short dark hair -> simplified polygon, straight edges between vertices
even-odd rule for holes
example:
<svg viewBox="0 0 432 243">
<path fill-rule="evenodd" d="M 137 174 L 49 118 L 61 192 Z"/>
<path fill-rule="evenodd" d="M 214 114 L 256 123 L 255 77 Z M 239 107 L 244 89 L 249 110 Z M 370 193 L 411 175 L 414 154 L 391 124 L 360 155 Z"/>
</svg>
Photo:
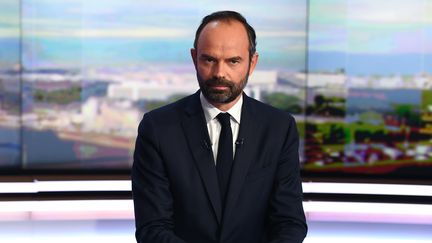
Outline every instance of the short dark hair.
<svg viewBox="0 0 432 243">
<path fill-rule="evenodd" d="M 197 49 L 197 44 L 200 34 L 205 26 L 210 22 L 219 20 L 224 21 L 235 20 L 240 22 L 245 28 L 246 29 L 249 41 L 249 54 L 251 58 L 256 51 L 256 36 L 255 31 L 254 29 L 240 13 L 233 11 L 218 11 L 204 17 L 196 32 L 195 37 L 194 44 L 194 48 Z"/>
</svg>

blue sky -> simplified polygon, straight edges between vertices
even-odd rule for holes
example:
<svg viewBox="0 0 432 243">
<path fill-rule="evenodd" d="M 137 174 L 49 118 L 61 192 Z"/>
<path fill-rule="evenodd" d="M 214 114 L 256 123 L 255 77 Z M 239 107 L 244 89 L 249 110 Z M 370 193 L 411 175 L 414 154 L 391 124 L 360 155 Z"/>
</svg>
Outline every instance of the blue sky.
<svg viewBox="0 0 432 243">
<path fill-rule="evenodd" d="M 19 1 L 13 0 L 1 0 L 0 3 L 0 38 L 15 38 L 19 37 L 19 25 L 20 21 L 19 16 Z"/>
<path fill-rule="evenodd" d="M 296 37 L 304 37 L 304 29 L 306 25 L 306 2 L 298 0 L 282 1 L 276 0 L 266 1 L 166 1 L 104 0 L 83 1 L 69 0 L 58 1 L 54 0 L 34 0 L 26 2 L 23 6 L 23 20 L 25 33 L 31 36 L 93 37 L 100 37 L 107 36 L 136 38 L 155 37 L 161 36 L 165 37 L 172 31 L 171 37 L 192 36 L 202 17 L 210 12 L 223 9 L 230 9 L 239 11 L 246 16 L 262 36 L 275 35 L 275 34 Z"/>
<path fill-rule="evenodd" d="M 318 0 L 310 0 L 310 32 L 309 47 L 311 51 L 337 51 L 355 54 L 395 54 L 432 53 L 432 1 L 422 0 L 395 0 L 387 1 L 365 0 L 347 1 L 349 0 L 330 0 L 326 1 Z"/>
<path fill-rule="evenodd" d="M 272 66 L 276 68 L 285 67 L 292 70 L 304 70 L 306 41 L 306 4 L 305 0 L 239 1 L 168 1 L 100 0 L 87 1 L 69 0 L 35 0 L 23 2 L 23 15 L 24 64 L 32 66 L 58 63 L 73 62 L 73 53 L 77 62 L 89 59 L 120 63 L 128 59 L 127 55 L 131 55 L 129 62 L 138 62 L 136 53 L 132 53 L 126 46 L 116 45 L 115 41 L 123 42 L 127 40 L 135 43 L 134 50 L 148 50 L 142 53 L 143 60 L 148 60 L 148 56 L 155 56 L 155 52 L 160 49 L 159 40 L 168 44 L 168 48 L 173 48 L 173 55 L 184 55 L 183 60 L 189 61 L 189 49 L 192 45 L 195 31 L 203 16 L 215 11 L 229 9 L 241 12 L 256 29 L 258 38 L 258 50 L 263 64 L 268 67 Z M 115 50 L 100 47 L 105 45 L 98 45 L 97 41 L 112 43 L 119 49 Z M 147 45 L 157 45 L 154 50 L 137 46 L 137 41 Z M 167 56 L 160 55 L 161 61 Z M 85 53 L 83 47 L 87 50 L 93 50 Z M 122 54 L 116 58 L 115 53 Z"/>
<path fill-rule="evenodd" d="M 332 71 L 343 68 L 348 74 L 359 75 L 413 75 L 425 72 L 432 73 L 432 1 L 422 0 L 393 0 L 389 1 L 361 0 L 352 1 L 344 0 L 310 0 L 308 48 L 309 52 L 308 66 L 310 71 Z"/>
<path fill-rule="evenodd" d="M 417 73 L 432 64 L 432 1 L 424 0 L 398 0 L 386 1 L 364 0 L 310 0 L 308 17 L 306 0 L 238 1 L 198 1 L 174 0 L 166 1 L 106 0 L 32 0 L 22 2 L 23 18 L 23 35 L 25 56 L 28 64 L 78 62 L 86 58 L 95 60 L 106 58 L 108 62 L 116 59 L 115 53 L 120 53 L 117 59 L 127 61 L 128 49 L 119 49 L 106 53 L 107 48 L 99 48 L 96 40 L 107 40 L 154 41 L 163 40 L 170 43 L 174 55 L 185 55 L 184 60 L 188 60 L 188 50 L 192 44 L 195 29 L 204 15 L 217 10 L 230 9 L 242 12 L 255 28 L 258 36 L 258 50 L 263 64 L 267 66 L 284 66 L 299 70 L 304 69 L 306 38 L 309 38 L 309 70 L 333 71 L 336 67 L 360 71 L 366 73 L 377 73 L 377 67 L 368 67 L 369 62 L 363 62 L 372 56 L 377 56 L 377 61 L 372 63 L 385 63 L 381 73 L 396 73 L 399 65 L 403 73 Z M 6 38 L 19 38 L 18 2 L 13 0 L 1 0 L 0 5 L 0 42 Z M 307 19 L 309 22 L 309 36 L 306 36 Z M 136 52 L 129 59 L 136 62 Z M 83 46 L 89 50 L 96 49 L 84 54 Z M 399 62 L 408 59 L 415 62 Z M 134 49 L 145 49 L 140 46 Z"/>
</svg>

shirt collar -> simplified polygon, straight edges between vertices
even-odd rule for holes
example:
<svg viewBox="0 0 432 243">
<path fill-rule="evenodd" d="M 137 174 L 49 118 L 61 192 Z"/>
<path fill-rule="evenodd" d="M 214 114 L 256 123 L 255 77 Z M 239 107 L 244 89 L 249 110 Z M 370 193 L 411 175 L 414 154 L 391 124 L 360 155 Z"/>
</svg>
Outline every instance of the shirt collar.
<svg viewBox="0 0 432 243">
<path fill-rule="evenodd" d="M 216 117 L 219 113 L 223 112 L 208 102 L 202 93 L 201 91 L 200 93 L 200 97 L 201 105 L 203 109 L 206 121 L 206 123 L 208 123 L 212 120 L 216 118 Z M 231 116 L 234 120 L 236 123 L 240 124 L 241 115 L 241 111 L 243 100 L 243 95 L 241 95 L 239 100 L 235 103 L 233 107 L 232 107 L 227 111 Z"/>
</svg>

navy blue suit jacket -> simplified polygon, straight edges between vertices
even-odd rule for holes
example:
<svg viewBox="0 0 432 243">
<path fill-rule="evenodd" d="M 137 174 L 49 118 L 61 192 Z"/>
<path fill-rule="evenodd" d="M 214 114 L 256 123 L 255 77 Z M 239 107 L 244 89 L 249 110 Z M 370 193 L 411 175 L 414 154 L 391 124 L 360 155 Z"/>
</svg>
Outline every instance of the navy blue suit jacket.
<svg viewBox="0 0 432 243">
<path fill-rule="evenodd" d="M 243 141 L 237 145 L 225 208 L 222 208 L 213 154 L 209 145 L 209 137 L 198 92 L 176 102 L 145 114 L 139 126 L 132 171 L 132 185 L 135 211 L 136 229 L 136 238 L 139 243 L 244 243 L 284 242 L 295 243 L 303 242 L 307 229 L 302 203 L 302 189 L 299 175 L 298 136 L 294 118 L 289 114 L 257 101 L 243 94 L 244 98 L 238 138 Z"/>
</svg>

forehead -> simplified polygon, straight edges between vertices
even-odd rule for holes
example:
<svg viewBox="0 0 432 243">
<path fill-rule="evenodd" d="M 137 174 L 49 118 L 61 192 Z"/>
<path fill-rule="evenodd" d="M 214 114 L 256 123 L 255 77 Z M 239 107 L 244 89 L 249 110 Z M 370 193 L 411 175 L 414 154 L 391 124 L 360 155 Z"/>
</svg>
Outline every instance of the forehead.
<svg viewBox="0 0 432 243">
<path fill-rule="evenodd" d="M 198 39 L 197 46 L 198 51 L 224 51 L 247 52 L 248 54 L 249 48 L 249 40 L 246 29 L 243 24 L 236 20 L 221 20 L 213 21 L 207 24 L 202 30 L 200 34 Z"/>
</svg>

